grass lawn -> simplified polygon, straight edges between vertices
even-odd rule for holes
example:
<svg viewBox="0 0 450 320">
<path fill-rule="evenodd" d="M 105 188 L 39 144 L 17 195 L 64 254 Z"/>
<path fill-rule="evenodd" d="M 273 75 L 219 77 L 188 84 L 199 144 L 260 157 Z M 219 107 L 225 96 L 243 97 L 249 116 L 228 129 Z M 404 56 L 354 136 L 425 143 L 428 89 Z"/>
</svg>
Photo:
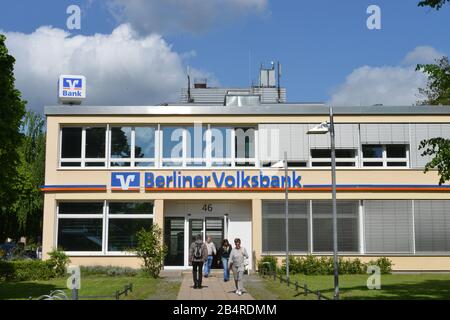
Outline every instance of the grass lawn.
<svg viewBox="0 0 450 320">
<path fill-rule="evenodd" d="M 339 277 L 340 287 L 340 298 L 345 299 L 450 299 L 450 274 L 392 274 L 388 275 L 381 275 L 381 290 L 369 290 L 366 285 L 367 280 L 369 275 L 342 275 Z M 246 287 L 253 296 L 257 299 L 269 299 L 292 300 L 317 299 L 317 296 L 311 294 L 305 297 L 302 290 L 297 293 L 292 286 L 288 288 L 286 283 L 280 284 L 279 280 L 276 281 L 267 279 L 258 282 L 255 278 L 254 281 L 248 281 Z M 293 281 L 298 280 L 299 284 L 306 283 L 311 290 L 319 290 L 324 295 L 331 298 L 334 292 L 333 285 L 333 276 L 315 276 L 293 275 L 291 277 Z"/>
<path fill-rule="evenodd" d="M 140 275 L 132 276 L 85 275 L 81 280 L 81 288 L 79 292 L 79 296 L 87 296 L 114 295 L 117 290 L 123 290 L 125 285 L 133 283 L 133 291 L 126 296 L 122 295 L 119 299 L 130 299 L 137 300 L 141 299 L 164 300 L 169 300 L 176 299 L 181 282 L 162 278 L 158 279 L 154 279 Z M 66 287 L 66 278 L 43 281 L 5 282 L 0 282 L 0 300 L 11 299 L 26 299 L 29 297 L 37 298 L 41 295 L 48 294 L 53 290 L 65 290 L 70 299 L 71 293 Z"/>
</svg>

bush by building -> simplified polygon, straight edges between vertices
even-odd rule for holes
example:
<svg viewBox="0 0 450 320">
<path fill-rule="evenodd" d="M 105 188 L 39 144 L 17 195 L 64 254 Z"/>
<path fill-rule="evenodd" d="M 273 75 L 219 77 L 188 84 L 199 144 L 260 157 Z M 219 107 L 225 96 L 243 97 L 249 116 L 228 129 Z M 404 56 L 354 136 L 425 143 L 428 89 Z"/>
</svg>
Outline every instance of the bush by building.
<svg viewBox="0 0 450 320">
<path fill-rule="evenodd" d="M 334 271 L 333 257 L 319 257 L 311 255 L 306 256 L 289 256 L 289 271 L 293 274 L 316 275 L 332 275 Z M 388 274 L 392 272 L 392 262 L 387 258 L 383 257 L 364 263 L 359 258 L 351 259 L 346 259 L 339 257 L 339 274 L 366 274 L 368 266 L 375 265 L 379 267 L 382 274 Z M 277 262 L 277 258 L 273 256 L 264 256 L 258 263 L 258 270 L 263 272 L 265 271 L 276 270 L 279 272 L 286 272 L 286 259 L 283 259 L 281 267 L 278 267 Z"/>
</svg>

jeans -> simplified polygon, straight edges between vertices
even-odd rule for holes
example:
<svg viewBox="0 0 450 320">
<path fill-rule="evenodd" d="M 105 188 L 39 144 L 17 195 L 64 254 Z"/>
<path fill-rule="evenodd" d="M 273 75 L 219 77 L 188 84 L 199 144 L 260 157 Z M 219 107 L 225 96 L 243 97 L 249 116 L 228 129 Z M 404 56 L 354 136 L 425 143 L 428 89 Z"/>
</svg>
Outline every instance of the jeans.
<svg viewBox="0 0 450 320">
<path fill-rule="evenodd" d="M 211 254 L 207 259 L 204 266 L 204 274 L 206 278 L 209 275 L 213 259 L 213 257 Z"/>
<path fill-rule="evenodd" d="M 232 268 L 235 282 L 236 289 L 240 291 L 242 291 L 244 290 L 243 285 L 243 276 L 244 272 L 242 268 L 236 267 L 233 264 Z"/>
<path fill-rule="evenodd" d="M 221 259 L 222 261 L 224 273 L 224 281 L 228 281 L 229 279 L 229 275 L 228 262 L 228 258 L 222 257 Z"/>
<path fill-rule="evenodd" d="M 193 276 L 194 286 L 197 287 L 201 286 L 202 284 L 202 273 L 203 263 L 202 261 L 198 262 L 194 262 L 196 261 L 192 262 L 193 270 Z"/>
</svg>

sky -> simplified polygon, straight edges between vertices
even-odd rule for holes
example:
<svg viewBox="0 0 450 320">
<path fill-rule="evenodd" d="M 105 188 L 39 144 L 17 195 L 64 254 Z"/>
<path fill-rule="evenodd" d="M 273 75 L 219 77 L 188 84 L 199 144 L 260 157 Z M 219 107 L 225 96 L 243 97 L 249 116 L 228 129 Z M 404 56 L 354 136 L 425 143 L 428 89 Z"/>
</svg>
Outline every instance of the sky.
<svg viewBox="0 0 450 320">
<path fill-rule="evenodd" d="M 206 77 L 210 86 L 245 87 L 257 80 L 260 63 L 269 66 L 271 61 L 280 61 L 282 65 L 281 85 L 287 88 L 288 102 L 324 102 L 334 105 L 412 105 L 420 98 L 416 88 L 426 86 L 426 76 L 414 70 L 417 63 L 432 63 L 437 57 L 450 54 L 450 3 L 438 11 L 417 6 L 418 0 L 349 0 L 345 1 L 265 0 L 68 0 L 17 0 L 1 2 L 0 7 L 0 33 L 6 34 L 9 51 L 16 59 L 15 71 L 16 85 L 31 109 L 42 112 L 44 105 L 55 105 L 57 79 L 60 74 L 82 74 L 87 77 L 88 97 L 85 105 L 146 105 L 178 101 L 181 87 L 186 86 L 186 70 L 189 65 L 191 77 Z M 81 10 L 81 29 L 69 30 L 66 21 L 72 15 L 65 12 L 70 5 L 78 5 Z M 370 5 L 378 5 L 381 15 L 381 29 L 369 30 L 366 23 L 371 14 L 366 12 Z"/>
</svg>

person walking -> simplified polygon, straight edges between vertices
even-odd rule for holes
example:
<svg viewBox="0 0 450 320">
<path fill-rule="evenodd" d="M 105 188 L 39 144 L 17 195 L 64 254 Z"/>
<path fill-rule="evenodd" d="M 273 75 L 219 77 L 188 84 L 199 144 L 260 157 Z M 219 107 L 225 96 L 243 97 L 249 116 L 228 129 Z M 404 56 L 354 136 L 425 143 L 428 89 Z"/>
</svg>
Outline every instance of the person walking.
<svg viewBox="0 0 450 320">
<path fill-rule="evenodd" d="M 189 254 L 189 263 L 193 268 L 193 275 L 194 289 L 202 289 L 202 271 L 204 262 L 208 259 L 208 252 L 206 244 L 202 240 L 202 235 L 197 235 L 194 242 L 191 244 Z"/>
<path fill-rule="evenodd" d="M 222 262 L 223 267 L 224 271 L 224 282 L 230 281 L 229 280 L 229 273 L 228 262 L 230 254 L 232 250 L 232 248 L 227 239 L 224 239 L 221 246 L 218 251 L 218 257 L 219 255 L 218 263 Z"/>
<path fill-rule="evenodd" d="M 229 262 L 229 269 L 232 269 L 234 277 L 236 288 L 236 294 L 240 296 L 243 294 L 243 276 L 245 268 L 245 261 L 249 257 L 247 252 L 245 248 L 241 246 L 241 241 L 238 237 L 234 241 L 235 245 L 230 254 L 228 264 Z"/>
<path fill-rule="evenodd" d="M 206 279 L 209 275 L 213 260 L 213 256 L 217 254 L 215 245 L 210 236 L 207 236 L 206 246 L 207 248 L 208 255 L 207 260 L 204 266 L 204 275 Z"/>
</svg>

